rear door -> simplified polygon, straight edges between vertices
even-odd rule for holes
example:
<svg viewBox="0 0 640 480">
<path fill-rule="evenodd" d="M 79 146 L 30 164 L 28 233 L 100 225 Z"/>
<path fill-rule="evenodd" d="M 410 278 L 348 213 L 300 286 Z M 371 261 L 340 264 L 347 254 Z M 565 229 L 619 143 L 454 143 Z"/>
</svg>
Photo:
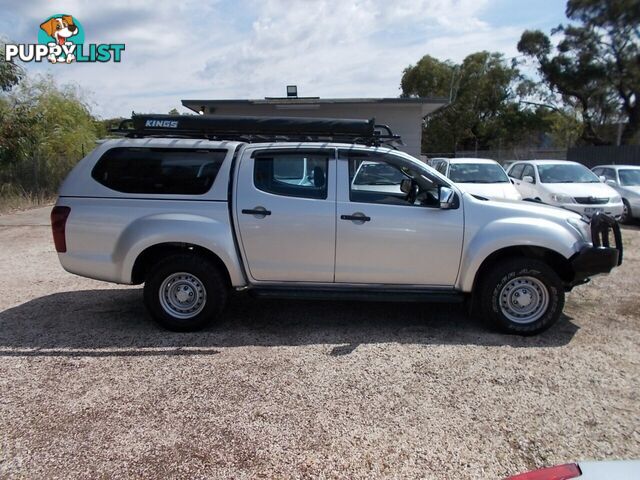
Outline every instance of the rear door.
<svg viewBox="0 0 640 480">
<path fill-rule="evenodd" d="M 253 281 L 276 282 L 334 282 L 335 242 L 335 149 L 307 149 L 251 150 L 246 150 L 239 164 L 234 203 L 243 256 Z"/>
<path fill-rule="evenodd" d="M 457 276 L 462 246 L 464 222 L 462 200 L 458 209 L 444 210 L 439 209 L 437 185 L 433 184 L 434 188 L 421 190 L 415 199 L 403 193 L 400 187 L 402 180 L 417 175 L 428 175 L 426 170 L 422 171 L 409 162 L 397 156 L 370 152 L 341 150 L 338 162 L 338 182 L 336 256 L 335 283 L 386 284 L 421 286 L 453 286 Z"/>
</svg>

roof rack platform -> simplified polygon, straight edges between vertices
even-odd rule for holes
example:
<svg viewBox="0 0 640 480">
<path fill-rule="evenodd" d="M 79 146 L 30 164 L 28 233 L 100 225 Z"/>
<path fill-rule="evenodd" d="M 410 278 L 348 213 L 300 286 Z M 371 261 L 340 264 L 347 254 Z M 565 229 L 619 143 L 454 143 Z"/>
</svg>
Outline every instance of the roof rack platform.
<svg viewBox="0 0 640 480">
<path fill-rule="evenodd" d="M 282 141 L 320 141 L 354 143 L 374 145 L 401 143 L 400 137 L 393 134 L 388 125 L 375 125 L 375 120 L 321 118 L 289 117 L 222 116 L 208 115 L 133 115 L 130 120 L 125 120 L 111 132 L 134 138 L 140 138 L 153 136 L 191 138 L 206 138 L 212 140 L 235 140 L 247 142 Z"/>
</svg>

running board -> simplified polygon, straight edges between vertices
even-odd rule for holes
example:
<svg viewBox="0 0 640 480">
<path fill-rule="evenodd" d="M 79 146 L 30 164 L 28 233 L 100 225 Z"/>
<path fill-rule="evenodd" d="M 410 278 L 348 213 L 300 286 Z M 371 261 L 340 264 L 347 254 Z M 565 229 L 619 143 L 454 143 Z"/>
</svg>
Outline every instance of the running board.
<svg viewBox="0 0 640 480">
<path fill-rule="evenodd" d="M 251 286 L 247 291 L 253 296 L 264 298 L 277 298 L 323 300 L 346 300 L 369 301 L 414 302 L 437 303 L 460 303 L 464 301 L 464 295 L 460 292 L 452 290 L 424 289 L 376 289 L 336 287 L 264 286 Z"/>
</svg>

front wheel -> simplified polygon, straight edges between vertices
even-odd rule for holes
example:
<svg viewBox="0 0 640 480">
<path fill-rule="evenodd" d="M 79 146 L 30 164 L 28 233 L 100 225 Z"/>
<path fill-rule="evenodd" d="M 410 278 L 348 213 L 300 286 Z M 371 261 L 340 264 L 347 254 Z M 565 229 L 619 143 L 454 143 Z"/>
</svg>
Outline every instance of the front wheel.
<svg viewBox="0 0 640 480">
<path fill-rule="evenodd" d="M 147 277 L 144 288 L 144 299 L 146 307 L 155 321 L 165 328 L 175 331 L 195 331 L 203 328 L 214 320 L 222 311 L 226 303 L 228 287 L 217 267 L 206 259 L 198 255 L 176 254 L 161 260 L 152 267 Z"/>
<path fill-rule="evenodd" d="M 623 199 L 623 212 L 621 217 L 620 218 L 620 223 L 625 224 L 630 223 L 632 218 L 632 213 L 631 208 L 629 202 L 625 199 Z"/>
<path fill-rule="evenodd" d="M 482 280 L 480 291 L 480 313 L 490 325 L 505 332 L 523 335 L 531 335 L 544 331 L 558 320 L 564 307 L 564 290 L 562 282 L 553 269 L 543 262 L 533 259 L 514 259 L 494 266 Z"/>
</svg>

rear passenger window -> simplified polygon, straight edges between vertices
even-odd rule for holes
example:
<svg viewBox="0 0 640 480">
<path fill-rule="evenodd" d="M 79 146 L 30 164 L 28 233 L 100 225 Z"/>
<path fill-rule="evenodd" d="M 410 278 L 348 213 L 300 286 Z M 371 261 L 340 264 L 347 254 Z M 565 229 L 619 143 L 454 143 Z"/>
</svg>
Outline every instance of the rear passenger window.
<svg viewBox="0 0 640 480">
<path fill-rule="evenodd" d="M 316 153 L 294 152 L 273 153 L 266 152 L 257 154 L 254 160 L 254 186 L 260 190 L 278 195 L 320 199 L 327 199 L 327 175 L 329 158 L 333 158 L 334 154 L 321 152 Z"/>
<path fill-rule="evenodd" d="M 107 151 L 96 164 L 92 172 L 92 177 L 106 187 L 124 193 L 147 194 L 173 194 L 198 195 L 206 193 L 212 186 L 227 152 L 226 150 L 166 149 L 144 148 L 114 148 Z"/>
</svg>

